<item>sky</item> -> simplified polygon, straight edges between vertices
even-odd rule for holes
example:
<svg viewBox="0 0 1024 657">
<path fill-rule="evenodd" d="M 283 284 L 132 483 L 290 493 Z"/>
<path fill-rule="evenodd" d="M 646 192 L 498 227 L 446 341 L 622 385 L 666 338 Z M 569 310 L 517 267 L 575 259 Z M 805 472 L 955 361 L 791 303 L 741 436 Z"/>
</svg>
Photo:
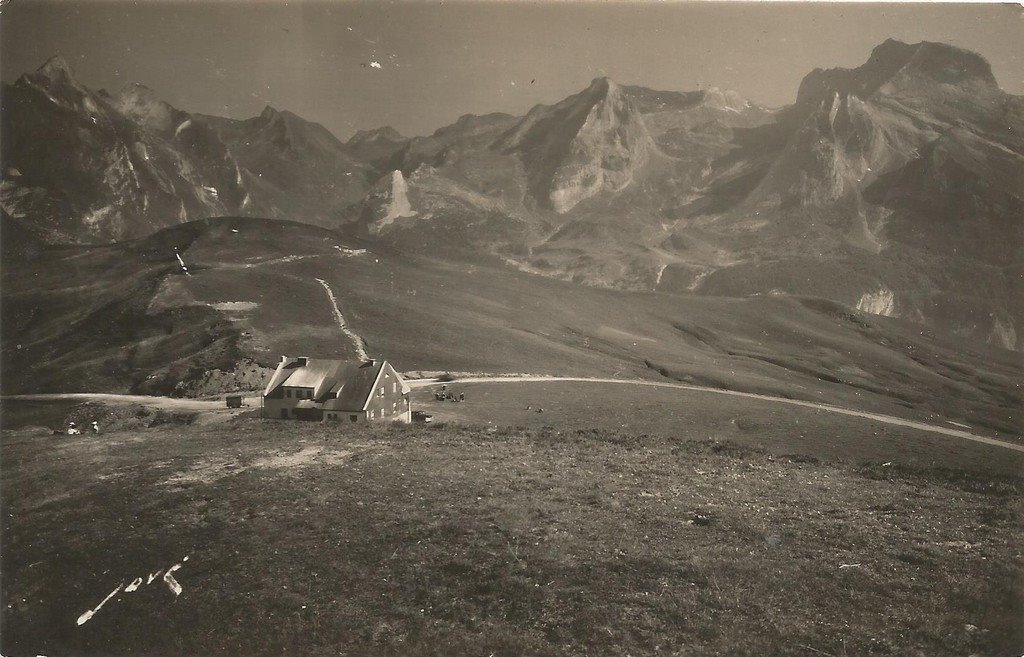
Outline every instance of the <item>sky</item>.
<svg viewBox="0 0 1024 657">
<path fill-rule="evenodd" d="M 0 72 L 7 83 L 59 53 L 69 62 L 78 80 L 90 87 L 113 92 L 129 83 L 143 83 L 172 105 L 186 111 L 240 118 L 255 116 L 268 104 L 323 124 L 343 140 L 357 130 L 389 125 L 409 136 L 427 134 L 465 114 L 501 111 L 520 115 L 537 103 L 553 103 L 582 89 L 595 77 L 607 76 L 620 83 L 667 90 L 688 90 L 713 86 L 735 90 L 755 102 L 774 107 L 793 102 L 801 78 L 816 67 L 857 66 L 885 39 L 942 41 L 979 52 L 988 59 L 1003 90 L 1024 95 L 1024 8 L 1019 4 L 898 4 L 687 2 L 668 3 L 628 2 L 290 2 L 69 0 L 58 2 L 7 0 L 0 14 Z"/>
</svg>

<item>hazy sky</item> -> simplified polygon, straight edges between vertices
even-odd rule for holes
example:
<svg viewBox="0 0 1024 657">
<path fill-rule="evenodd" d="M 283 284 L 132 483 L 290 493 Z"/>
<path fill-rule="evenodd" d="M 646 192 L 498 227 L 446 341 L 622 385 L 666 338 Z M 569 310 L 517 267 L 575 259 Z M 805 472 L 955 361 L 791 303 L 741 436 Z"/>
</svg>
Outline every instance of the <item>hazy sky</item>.
<svg viewBox="0 0 1024 657">
<path fill-rule="evenodd" d="M 660 89 L 691 90 L 701 85 L 735 89 L 756 102 L 776 107 L 793 101 L 800 79 L 814 67 L 855 66 L 865 61 L 873 47 L 891 36 L 906 41 L 943 41 L 980 52 L 989 60 L 1003 89 L 1024 94 L 1024 9 L 1019 5 L 705 3 L 461 2 L 126 2 L 114 0 L 46 3 L 33 0 L 8 0 L 0 16 L 3 81 L 11 82 L 55 54 L 63 54 L 84 84 L 113 91 L 130 82 L 144 83 L 173 105 L 187 111 L 243 118 L 257 114 L 267 103 L 324 124 L 343 140 L 359 129 L 388 124 L 408 135 L 426 134 L 466 113 L 507 112 L 520 114 L 538 102 L 553 103 L 585 87 L 592 78 L 606 75 L 617 81 Z"/>
</svg>

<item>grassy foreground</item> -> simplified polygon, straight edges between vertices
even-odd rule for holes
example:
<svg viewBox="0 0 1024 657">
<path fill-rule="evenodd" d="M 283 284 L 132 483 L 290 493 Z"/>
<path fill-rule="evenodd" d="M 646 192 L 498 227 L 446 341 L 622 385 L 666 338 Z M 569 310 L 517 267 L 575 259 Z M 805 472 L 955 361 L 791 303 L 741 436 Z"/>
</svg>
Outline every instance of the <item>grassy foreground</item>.
<svg viewBox="0 0 1024 657">
<path fill-rule="evenodd" d="M 877 462 L 821 463 L 806 457 L 787 458 L 707 439 L 707 432 L 683 425 L 676 436 L 633 435 L 599 430 L 472 428 L 458 426 L 338 428 L 243 419 L 218 426 L 167 426 L 79 438 L 8 432 L 3 435 L 2 646 L 3 655 L 279 655 L 699 655 L 1010 655 L 1024 651 L 1024 559 L 1021 552 L 1021 478 Z M 139 576 L 139 590 L 119 592 L 81 627 L 75 619 Z M 178 597 L 156 573 L 177 564 Z"/>
</svg>

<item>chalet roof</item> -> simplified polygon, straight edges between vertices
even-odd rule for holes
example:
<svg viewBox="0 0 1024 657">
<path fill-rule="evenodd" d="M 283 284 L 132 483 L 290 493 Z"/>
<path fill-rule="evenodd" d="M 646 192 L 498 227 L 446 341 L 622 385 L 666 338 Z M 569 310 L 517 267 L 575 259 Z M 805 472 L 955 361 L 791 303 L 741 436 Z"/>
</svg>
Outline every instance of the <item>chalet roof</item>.
<svg viewBox="0 0 1024 657">
<path fill-rule="evenodd" d="M 283 357 L 263 395 L 268 395 L 281 386 L 313 388 L 313 400 L 306 400 L 322 406 L 325 410 L 362 411 L 382 370 L 387 366 L 387 361 L 377 360 L 364 362 L 323 359 Z M 399 375 L 404 394 L 410 390 Z M 336 398 L 326 399 L 328 393 L 334 393 Z"/>
<path fill-rule="evenodd" d="M 368 398 L 372 393 L 376 381 L 381 371 L 385 365 L 385 361 L 374 361 L 372 365 L 365 365 L 356 369 L 347 379 L 340 379 L 337 385 L 331 389 L 337 395 L 336 399 L 329 399 L 324 402 L 324 410 L 362 411 Z"/>
<path fill-rule="evenodd" d="M 328 377 L 333 377 L 342 361 L 322 359 L 307 359 L 307 365 L 292 368 L 290 375 L 280 384 L 292 387 L 302 387 L 315 388 Z"/>
</svg>

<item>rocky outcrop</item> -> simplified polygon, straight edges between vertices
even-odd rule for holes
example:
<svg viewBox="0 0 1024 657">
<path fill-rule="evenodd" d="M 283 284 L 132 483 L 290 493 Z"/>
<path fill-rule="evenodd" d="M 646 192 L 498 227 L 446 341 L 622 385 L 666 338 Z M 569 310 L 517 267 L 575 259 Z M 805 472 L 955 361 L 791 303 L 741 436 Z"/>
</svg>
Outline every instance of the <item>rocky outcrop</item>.
<svg viewBox="0 0 1024 657">
<path fill-rule="evenodd" d="M 585 120 L 570 145 L 569 155 L 555 170 L 549 195 L 551 206 L 557 213 L 564 213 L 582 201 L 603 191 L 618 192 L 633 182 L 637 173 L 647 162 L 654 142 L 647 133 L 640 116 L 614 83 L 606 80 L 607 89 L 602 98 L 592 106 Z"/>
<path fill-rule="evenodd" d="M 499 141 L 498 148 L 505 152 L 518 153 L 524 162 L 534 197 L 558 213 L 565 213 L 582 201 L 605 191 L 620 191 L 631 183 L 647 162 L 653 149 L 653 140 L 646 130 L 639 111 L 620 86 L 606 78 L 595 79 L 586 90 L 556 105 L 535 107 Z"/>
</svg>

